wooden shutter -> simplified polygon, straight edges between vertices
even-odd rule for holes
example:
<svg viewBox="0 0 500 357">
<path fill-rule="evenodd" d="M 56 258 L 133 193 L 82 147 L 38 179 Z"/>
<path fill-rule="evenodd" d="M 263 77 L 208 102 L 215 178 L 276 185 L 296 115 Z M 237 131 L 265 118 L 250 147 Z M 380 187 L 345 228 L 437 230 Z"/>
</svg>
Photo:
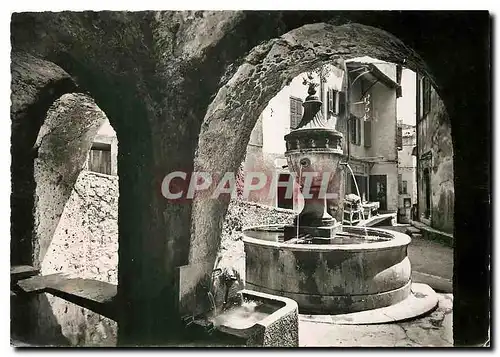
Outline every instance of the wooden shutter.
<svg viewBox="0 0 500 357">
<path fill-rule="evenodd" d="M 351 116 L 351 119 L 349 125 L 349 129 L 350 133 L 349 134 L 351 143 L 356 143 L 356 127 L 357 119 L 355 116 Z"/>
<path fill-rule="evenodd" d="M 371 119 L 366 121 L 364 121 L 364 146 L 367 147 L 371 147 L 372 143 L 371 144 L 372 133 L 372 129 L 371 131 L 372 125 Z"/>
<path fill-rule="evenodd" d="M 356 123 L 356 143 L 357 145 L 361 145 L 361 126 L 362 120 L 361 118 L 357 118 Z"/>
<path fill-rule="evenodd" d="M 333 90 L 329 88 L 327 91 L 327 114 L 332 114 L 334 113 L 333 98 Z"/>
<path fill-rule="evenodd" d="M 292 97 L 290 97 L 290 126 L 292 129 L 297 127 L 302 117 L 302 100 L 298 98 Z"/>
<path fill-rule="evenodd" d="M 423 77 L 423 114 L 424 116 L 428 114 L 430 110 L 431 88 L 430 81 L 427 77 Z"/>
<path fill-rule="evenodd" d="M 102 144 L 95 146 L 93 146 L 89 153 L 88 162 L 88 170 L 91 171 L 111 175 L 111 145 Z"/>
<path fill-rule="evenodd" d="M 396 143 L 397 149 L 400 150 L 402 149 L 402 127 L 400 126 L 397 127 Z"/>
<path fill-rule="evenodd" d="M 339 115 L 344 115 L 346 112 L 346 96 L 345 92 L 338 92 L 339 108 Z"/>
</svg>

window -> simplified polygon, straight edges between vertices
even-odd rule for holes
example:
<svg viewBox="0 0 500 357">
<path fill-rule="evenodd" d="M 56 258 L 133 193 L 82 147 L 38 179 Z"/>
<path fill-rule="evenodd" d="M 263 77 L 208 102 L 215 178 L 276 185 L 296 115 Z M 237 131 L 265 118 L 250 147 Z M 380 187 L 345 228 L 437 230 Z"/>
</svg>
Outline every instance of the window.
<svg viewBox="0 0 500 357">
<path fill-rule="evenodd" d="M 358 145 L 361 145 L 361 133 L 362 119 L 355 116 L 351 116 L 350 127 L 350 137 L 351 143 Z"/>
<path fill-rule="evenodd" d="M 356 188 L 356 184 L 357 184 L 359 190 L 359 194 L 362 201 L 366 203 L 367 197 L 368 189 L 367 185 L 368 181 L 366 176 L 355 175 L 354 177 L 356 181 L 356 183 L 355 182 L 351 175 L 350 184 L 350 193 L 358 195 L 357 189 Z"/>
<path fill-rule="evenodd" d="M 291 179 L 290 174 L 284 173 L 285 174 L 279 174 L 278 182 L 282 183 L 287 181 L 288 185 L 284 187 L 280 184 L 277 188 L 277 206 L 280 208 L 293 209 L 293 182 Z"/>
<path fill-rule="evenodd" d="M 302 99 L 294 97 L 290 97 L 290 125 L 291 129 L 292 129 L 296 128 L 299 124 L 301 120 L 302 116 Z"/>
<path fill-rule="evenodd" d="M 340 97 L 339 92 L 333 89 L 329 88 L 327 92 L 327 111 L 329 115 L 339 115 L 340 113 Z"/>
<path fill-rule="evenodd" d="M 111 144 L 101 143 L 93 143 L 92 147 L 89 153 L 88 160 L 88 170 L 91 171 L 111 175 Z"/>
<path fill-rule="evenodd" d="M 419 82 L 419 103 L 420 119 L 424 118 L 429 112 L 430 111 L 431 99 L 431 86 L 429 78 L 425 77 L 422 77 Z"/>
<path fill-rule="evenodd" d="M 402 143 L 403 139 L 402 132 L 402 127 L 400 126 L 397 127 L 396 140 L 396 144 L 397 150 L 402 150 Z"/>
<path fill-rule="evenodd" d="M 408 193 L 407 190 L 407 181 L 402 181 L 402 192 L 403 194 L 407 194 Z"/>
<path fill-rule="evenodd" d="M 398 191 L 401 195 L 402 191 L 402 174 L 398 174 Z"/>
</svg>

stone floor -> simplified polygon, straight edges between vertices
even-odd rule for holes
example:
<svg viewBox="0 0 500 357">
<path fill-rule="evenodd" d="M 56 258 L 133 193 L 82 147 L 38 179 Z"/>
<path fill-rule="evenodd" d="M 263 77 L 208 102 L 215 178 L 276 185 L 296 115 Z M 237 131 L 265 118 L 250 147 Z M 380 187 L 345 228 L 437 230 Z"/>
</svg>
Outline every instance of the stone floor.
<svg viewBox="0 0 500 357">
<path fill-rule="evenodd" d="M 439 306 L 431 313 L 423 317 L 403 322 L 389 324 L 367 325 L 338 325 L 300 320 L 299 327 L 299 341 L 300 347 L 449 347 L 453 347 L 452 330 L 452 312 L 453 298 L 452 294 L 439 294 Z"/>
</svg>

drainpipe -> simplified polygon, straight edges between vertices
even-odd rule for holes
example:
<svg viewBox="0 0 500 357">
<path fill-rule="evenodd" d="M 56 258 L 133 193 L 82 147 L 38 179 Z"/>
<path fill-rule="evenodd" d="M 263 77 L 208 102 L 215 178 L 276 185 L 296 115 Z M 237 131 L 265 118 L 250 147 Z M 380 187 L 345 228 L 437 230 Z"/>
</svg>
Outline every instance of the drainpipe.
<svg viewBox="0 0 500 357">
<path fill-rule="evenodd" d="M 347 121 L 346 119 L 347 125 L 347 162 L 349 162 L 351 157 L 350 148 L 350 125 L 351 121 L 350 104 L 350 89 L 356 82 L 359 79 L 364 75 L 371 72 L 371 68 L 365 67 L 365 71 L 360 74 L 349 84 L 349 72 L 346 64 L 344 61 L 344 72 L 346 76 L 346 82 L 347 86 L 346 93 L 346 109 Z"/>
</svg>

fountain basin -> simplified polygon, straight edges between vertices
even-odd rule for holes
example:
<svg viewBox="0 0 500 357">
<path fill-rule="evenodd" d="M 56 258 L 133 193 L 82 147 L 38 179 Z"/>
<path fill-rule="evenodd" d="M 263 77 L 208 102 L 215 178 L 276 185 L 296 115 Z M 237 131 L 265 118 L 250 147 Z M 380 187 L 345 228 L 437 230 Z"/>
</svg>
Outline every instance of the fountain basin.
<svg viewBox="0 0 500 357">
<path fill-rule="evenodd" d="M 257 347 L 298 347 L 298 307 L 296 302 L 285 297 L 275 296 L 260 292 L 245 289 L 240 291 L 242 299 L 218 313 L 208 319 L 219 332 L 228 335 L 233 336 L 242 341 L 242 345 Z"/>
<path fill-rule="evenodd" d="M 411 292 L 411 266 L 407 254 L 407 246 L 411 241 L 410 237 L 402 233 L 372 228 L 342 226 L 342 232 L 337 237 L 328 239 L 315 237 L 300 241 L 295 239 L 293 243 L 283 242 L 284 225 L 250 227 L 242 232 L 246 259 L 246 288 L 296 300 L 302 312 L 340 314 L 368 310 L 392 305 L 407 298 Z"/>
</svg>

